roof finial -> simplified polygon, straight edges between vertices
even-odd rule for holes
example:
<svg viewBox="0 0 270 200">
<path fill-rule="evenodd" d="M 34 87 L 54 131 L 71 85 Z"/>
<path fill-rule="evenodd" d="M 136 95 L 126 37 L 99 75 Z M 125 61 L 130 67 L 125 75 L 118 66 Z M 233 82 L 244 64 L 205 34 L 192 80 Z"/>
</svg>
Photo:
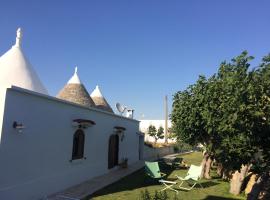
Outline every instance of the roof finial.
<svg viewBox="0 0 270 200">
<path fill-rule="evenodd" d="M 22 30 L 23 29 L 19 28 L 17 30 L 16 42 L 15 45 L 16 47 L 20 47 L 21 45 L 21 41 L 23 34 L 22 35 Z"/>
<path fill-rule="evenodd" d="M 71 78 L 68 82 L 68 83 L 75 84 L 81 84 L 81 82 L 77 73 L 78 69 L 78 68 L 76 65 L 73 76 Z"/>
</svg>

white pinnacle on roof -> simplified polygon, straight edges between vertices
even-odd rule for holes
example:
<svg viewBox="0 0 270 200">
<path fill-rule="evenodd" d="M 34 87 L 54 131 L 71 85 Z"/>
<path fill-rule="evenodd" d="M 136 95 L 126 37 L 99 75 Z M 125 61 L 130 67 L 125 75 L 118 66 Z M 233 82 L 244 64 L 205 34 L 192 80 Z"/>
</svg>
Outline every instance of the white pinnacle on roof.
<svg viewBox="0 0 270 200">
<path fill-rule="evenodd" d="M 92 92 L 90 96 L 93 97 L 100 97 L 104 98 L 100 91 L 99 87 L 97 84 L 96 87 L 94 91 Z"/>
<path fill-rule="evenodd" d="M 46 89 L 41 82 L 38 76 L 30 63 L 24 54 L 21 47 L 22 35 L 22 31 L 20 27 L 17 31 L 16 43 L 15 44 L 12 48 L 3 55 L 0 58 L 0 85 L 3 86 L 8 86 L 12 85 L 16 86 L 30 90 L 48 95 L 48 93 Z"/>
<path fill-rule="evenodd" d="M 68 84 L 81 84 L 80 78 L 79 77 L 77 73 L 78 69 L 79 68 L 75 67 L 74 75 L 72 76 L 68 82 Z"/>
<path fill-rule="evenodd" d="M 112 109 L 106 100 L 103 96 L 100 90 L 98 84 L 95 89 L 91 94 L 92 95 L 90 95 L 95 104 L 96 107 L 103 110 L 114 113 Z"/>
</svg>

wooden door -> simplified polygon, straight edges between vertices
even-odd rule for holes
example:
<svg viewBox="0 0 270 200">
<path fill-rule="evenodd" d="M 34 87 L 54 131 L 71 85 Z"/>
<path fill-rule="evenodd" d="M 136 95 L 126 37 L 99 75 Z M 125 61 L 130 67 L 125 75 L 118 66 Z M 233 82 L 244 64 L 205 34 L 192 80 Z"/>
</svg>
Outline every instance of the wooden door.
<svg viewBox="0 0 270 200">
<path fill-rule="evenodd" d="M 110 169 L 117 165 L 118 165 L 118 161 L 119 147 L 119 136 L 117 135 L 111 135 L 109 140 L 108 157 L 108 168 Z"/>
</svg>

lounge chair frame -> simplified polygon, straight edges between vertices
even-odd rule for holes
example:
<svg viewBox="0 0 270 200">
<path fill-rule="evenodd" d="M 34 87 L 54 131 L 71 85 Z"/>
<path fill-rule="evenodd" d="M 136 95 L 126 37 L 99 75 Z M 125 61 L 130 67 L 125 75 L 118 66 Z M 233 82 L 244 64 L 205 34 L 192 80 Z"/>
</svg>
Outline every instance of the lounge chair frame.
<svg viewBox="0 0 270 200">
<path fill-rule="evenodd" d="M 183 178 L 179 176 L 176 175 L 176 177 L 182 182 L 179 184 L 179 188 L 185 190 L 189 191 L 193 189 L 195 186 L 197 184 L 201 186 L 202 189 L 203 187 L 200 183 L 199 181 L 201 177 L 199 176 L 201 176 L 202 166 L 199 166 L 191 165 L 189 171 L 187 172 L 187 176 Z M 191 185 L 192 185 L 192 186 L 188 188 L 186 187 L 182 187 L 182 186 L 184 182 L 186 182 Z"/>
<path fill-rule="evenodd" d="M 166 189 L 171 190 L 177 193 L 178 195 L 178 193 L 179 192 L 172 187 L 178 183 L 176 182 L 163 180 L 164 179 L 158 181 L 165 187 L 159 191 L 161 191 L 168 190 Z"/>
</svg>

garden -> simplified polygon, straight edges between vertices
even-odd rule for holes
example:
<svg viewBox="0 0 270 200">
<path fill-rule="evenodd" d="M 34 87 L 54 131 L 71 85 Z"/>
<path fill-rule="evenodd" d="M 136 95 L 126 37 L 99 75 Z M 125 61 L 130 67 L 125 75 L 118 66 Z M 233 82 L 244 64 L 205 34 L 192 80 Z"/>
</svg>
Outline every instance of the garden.
<svg viewBox="0 0 270 200">
<path fill-rule="evenodd" d="M 148 180 L 148 177 L 146 177 L 144 169 L 142 169 L 99 191 L 93 194 L 89 199 L 91 198 L 95 200 L 105 200 L 109 199 L 122 200 L 155 199 L 192 199 L 196 200 L 203 199 L 208 200 L 215 199 L 219 200 L 242 199 L 246 198 L 243 196 L 236 197 L 228 192 L 229 190 L 229 182 L 223 180 L 217 176 L 215 167 L 211 173 L 213 177 L 209 180 L 205 179 L 201 180 L 202 188 L 198 186 L 189 191 L 179 190 L 177 184 L 174 188 L 179 191 L 177 195 L 175 191 L 166 190 L 166 192 L 159 192 L 163 187 L 158 181 L 154 181 Z M 160 164 L 160 170 L 168 175 L 164 179 L 172 181 L 178 181 L 174 175 L 185 176 L 187 172 L 187 169 L 173 169 L 169 166 L 163 165 L 165 164 Z M 204 155 L 200 152 L 197 152 L 189 154 L 183 155 L 178 155 L 189 165 L 193 164 L 196 165 L 200 165 L 200 164 Z"/>
<path fill-rule="evenodd" d="M 158 192 L 163 188 L 159 182 L 150 183 L 146 181 L 145 174 L 143 169 L 100 191 L 94 195 L 94 199 L 221 199 L 246 199 L 250 200 L 261 199 L 270 199 L 270 78 L 270 54 L 262 58 L 261 63 L 251 69 L 251 63 L 254 58 L 245 51 L 238 56 L 234 58 L 229 62 L 225 61 L 221 63 L 217 72 L 210 77 L 200 76 L 197 81 L 186 89 L 178 92 L 174 94 L 171 117 L 173 126 L 172 131 L 178 142 L 192 146 L 197 146 L 199 145 L 203 147 L 203 153 L 198 152 L 183 156 L 183 158 L 189 165 L 193 164 L 201 166 L 201 183 L 203 188 L 195 188 L 189 191 L 181 191 L 177 194 L 173 191 L 166 190 L 164 193 Z M 183 176 L 187 173 L 187 169 L 175 169 L 169 168 L 161 162 L 160 167 L 167 175 L 166 180 L 175 181 L 175 175 Z M 149 129 L 149 133 L 162 133 L 163 129 L 158 131 Z"/>
</svg>

